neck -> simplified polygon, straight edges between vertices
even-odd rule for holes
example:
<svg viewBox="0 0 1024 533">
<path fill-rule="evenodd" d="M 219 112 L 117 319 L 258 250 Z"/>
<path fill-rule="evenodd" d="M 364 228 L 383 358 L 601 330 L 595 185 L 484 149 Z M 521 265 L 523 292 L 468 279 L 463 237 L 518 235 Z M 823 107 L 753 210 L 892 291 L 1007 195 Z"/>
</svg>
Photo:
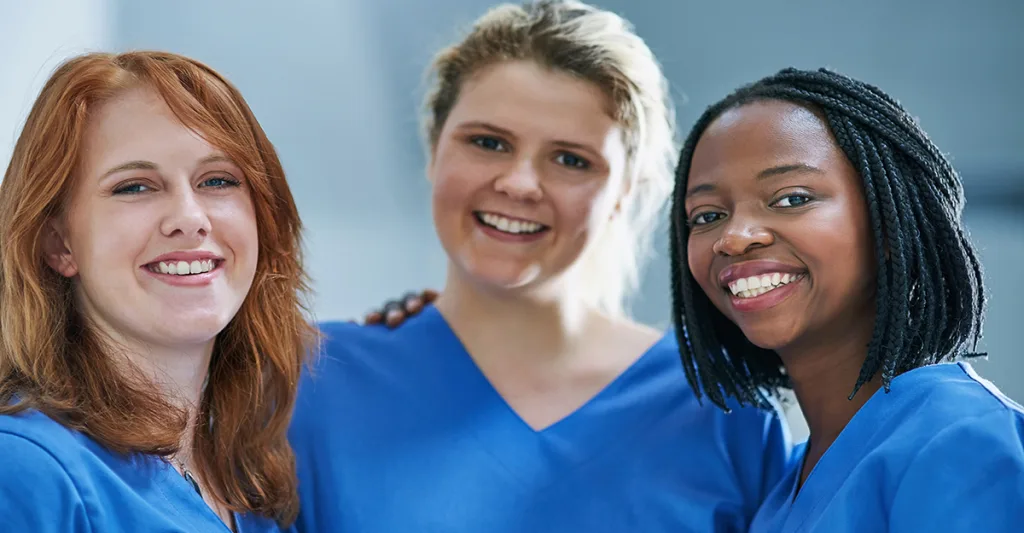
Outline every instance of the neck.
<svg viewBox="0 0 1024 533">
<path fill-rule="evenodd" d="M 809 456 L 820 456 L 835 440 L 857 412 L 880 387 L 881 380 L 878 374 L 859 389 L 854 397 L 850 398 L 867 354 L 867 346 L 872 334 L 873 319 L 860 326 L 848 329 L 846 336 L 830 335 L 820 341 L 797 347 L 790 347 L 779 352 L 810 431 L 810 447 Z"/>
<path fill-rule="evenodd" d="M 447 282 L 435 305 L 467 346 L 482 344 L 501 348 L 502 353 L 515 353 L 517 358 L 547 359 L 572 352 L 566 349 L 581 339 L 600 320 L 597 312 L 570 294 L 570 290 L 551 290 L 542 295 L 523 290 L 489 289 L 466 279 L 450 267 Z"/>
<path fill-rule="evenodd" d="M 213 351 L 214 340 L 195 345 L 167 347 L 136 342 L 99 323 L 97 329 L 111 346 L 111 350 L 126 375 L 138 375 L 158 388 L 168 403 L 185 411 L 187 415 L 188 424 L 181 438 L 180 454 L 182 461 L 187 461 L 190 455 L 197 417 Z"/>
</svg>

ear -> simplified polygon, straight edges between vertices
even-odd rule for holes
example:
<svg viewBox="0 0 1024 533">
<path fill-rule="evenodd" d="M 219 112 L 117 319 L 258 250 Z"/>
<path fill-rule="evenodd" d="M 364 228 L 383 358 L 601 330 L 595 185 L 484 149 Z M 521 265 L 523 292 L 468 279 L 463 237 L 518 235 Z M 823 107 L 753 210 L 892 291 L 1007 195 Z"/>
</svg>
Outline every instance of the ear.
<svg viewBox="0 0 1024 533">
<path fill-rule="evenodd" d="M 630 199 L 629 196 L 633 186 L 633 181 L 638 178 L 634 177 L 631 180 L 628 176 L 623 182 L 622 188 L 609 219 L 612 220 L 620 216 L 623 210 L 624 204 Z"/>
<path fill-rule="evenodd" d="M 434 176 L 433 176 L 437 147 L 436 143 L 432 143 L 429 147 L 427 154 L 426 153 L 427 159 L 425 169 L 425 177 L 430 184 L 434 185 Z"/>
<path fill-rule="evenodd" d="M 55 271 L 63 276 L 70 278 L 78 274 L 77 264 L 74 260 L 70 245 L 66 236 L 67 232 L 62 222 L 51 218 L 45 225 L 42 240 L 42 249 L 47 264 Z"/>
</svg>

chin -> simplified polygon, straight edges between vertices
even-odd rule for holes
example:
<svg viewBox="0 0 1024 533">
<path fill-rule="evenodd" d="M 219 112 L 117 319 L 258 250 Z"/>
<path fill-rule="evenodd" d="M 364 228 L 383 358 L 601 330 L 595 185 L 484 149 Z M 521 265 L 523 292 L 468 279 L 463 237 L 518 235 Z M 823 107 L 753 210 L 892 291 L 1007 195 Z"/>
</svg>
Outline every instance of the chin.
<svg viewBox="0 0 1024 533">
<path fill-rule="evenodd" d="M 503 289 L 517 289 L 537 282 L 540 275 L 540 267 L 535 264 L 514 264 L 508 261 L 475 261 L 465 265 L 463 269 L 466 274 L 477 283 Z"/>
<path fill-rule="evenodd" d="M 743 324 L 739 325 L 744 336 L 753 344 L 758 347 L 763 349 L 777 351 L 793 343 L 796 336 L 790 328 L 783 328 L 776 324 L 769 322 L 762 322 L 758 324 Z"/>
<path fill-rule="evenodd" d="M 152 330 L 165 340 L 165 345 L 181 345 L 185 346 L 208 343 L 225 330 L 230 322 L 222 317 L 196 316 L 170 324 L 166 323 L 154 326 Z"/>
</svg>

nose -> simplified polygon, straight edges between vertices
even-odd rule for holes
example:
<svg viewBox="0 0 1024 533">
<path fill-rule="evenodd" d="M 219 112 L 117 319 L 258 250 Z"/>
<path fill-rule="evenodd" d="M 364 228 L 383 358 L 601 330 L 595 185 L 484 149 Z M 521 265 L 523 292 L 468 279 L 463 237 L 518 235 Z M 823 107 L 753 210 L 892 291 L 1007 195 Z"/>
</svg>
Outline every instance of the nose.
<svg viewBox="0 0 1024 533">
<path fill-rule="evenodd" d="M 753 250 L 771 245 L 774 241 L 774 233 L 755 217 L 745 217 L 737 214 L 725 220 L 722 232 L 718 240 L 714 243 L 713 250 L 717 254 L 725 256 L 738 256 Z"/>
<path fill-rule="evenodd" d="M 495 181 L 494 186 L 496 191 L 507 195 L 517 201 L 539 201 L 543 196 L 543 191 L 540 182 L 540 177 L 532 160 L 525 159 L 521 161 L 517 161 L 515 165 L 502 171 Z"/>
<path fill-rule="evenodd" d="M 186 187 L 170 195 L 168 210 L 161 224 L 161 232 L 168 237 L 182 237 L 199 242 L 207 236 L 211 229 L 211 224 L 205 207 L 191 187 Z"/>
</svg>

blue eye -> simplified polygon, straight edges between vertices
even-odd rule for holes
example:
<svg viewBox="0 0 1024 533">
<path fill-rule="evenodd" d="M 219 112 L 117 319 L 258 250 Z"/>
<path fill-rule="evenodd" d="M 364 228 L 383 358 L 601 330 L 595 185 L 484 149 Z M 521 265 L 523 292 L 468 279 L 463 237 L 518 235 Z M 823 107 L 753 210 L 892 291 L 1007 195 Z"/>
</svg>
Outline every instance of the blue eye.
<svg viewBox="0 0 1024 533">
<path fill-rule="evenodd" d="M 580 169 L 586 169 L 590 167 L 590 163 L 585 159 L 574 154 L 566 152 L 564 152 L 555 157 L 558 163 L 568 167 Z"/>
<path fill-rule="evenodd" d="M 472 143 L 488 151 L 508 151 L 502 141 L 496 138 L 488 136 L 475 136 L 470 139 Z"/>
<path fill-rule="evenodd" d="M 787 208 L 796 207 L 807 203 L 812 200 L 809 196 L 802 194 L 790 194 L 781 198 L 774 203 L 777 207 Z"/>
<path fill-rule="evenodd" d="M 689 223 L 692 226 L 697 226 L 709 224 L 719 220 L 725 216 L 724 214 L 716 212 L 704 212 L 692 217 Z"/>
<path fill-rule="evenodd" d="M 130 195 L 139 194 L 146 191 L 150 188 L 141 183 L 127 183 L 119 186 L 112 191 L 114 195 Z"/>
<path fill-rule="evenodd" d="M 240 182 L 232 178 L 226 177 L 213 177 L 202 182 L 201 187 L 225 188 L 238 186 Z"/>
</svg>

